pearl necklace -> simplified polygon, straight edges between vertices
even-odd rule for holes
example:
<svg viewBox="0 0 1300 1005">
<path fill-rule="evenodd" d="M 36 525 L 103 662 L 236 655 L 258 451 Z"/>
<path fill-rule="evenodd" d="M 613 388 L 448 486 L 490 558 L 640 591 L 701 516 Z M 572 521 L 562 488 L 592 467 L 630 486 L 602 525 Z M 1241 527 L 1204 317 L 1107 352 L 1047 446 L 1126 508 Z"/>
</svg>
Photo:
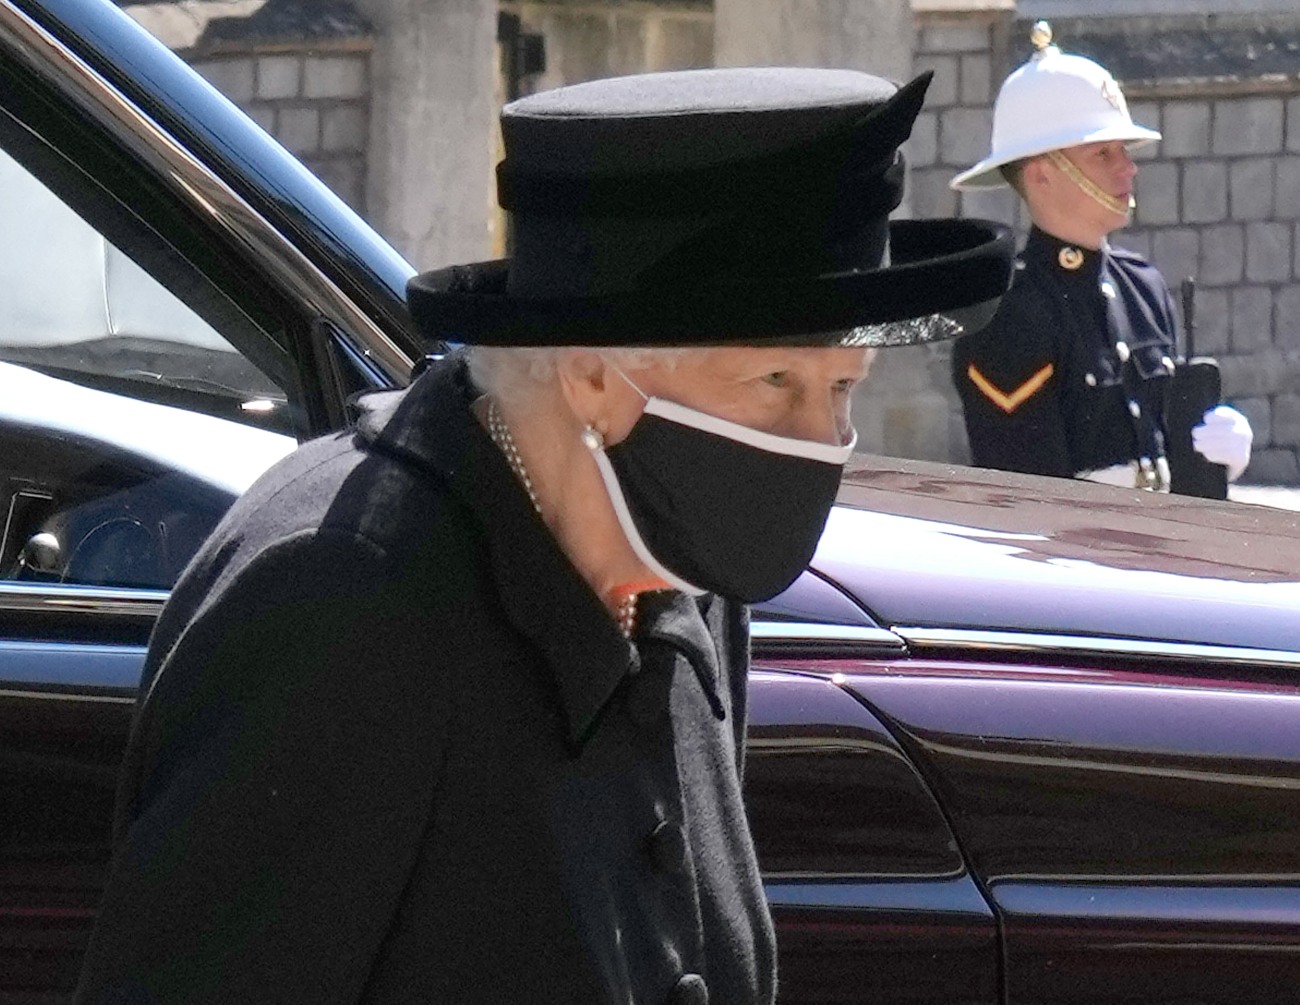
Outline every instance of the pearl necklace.
<svg viewBox="0 0 1300 1005">
<path fill-rule="evenodd" d="M 509 466 L 523 486 L 536 513 L 542 517 L 541 507 L 530 477 L 517 448 L 512 435 L 493 398 L 489 398 L 487 409 L 487 427 L 491 439 L 505 457 Z M 618 599 L 615 618 L 621 634 L 630 640 L 635 628 L 638 596 L 637 592 L 631 592 Z"/>
<path fill-rule="evenodd" d="M 489 398 L 487 413 L 488 430 L 491 438 L 504 455 L 509 465 L 522 484 L 535 511 L 541 517 L 542 511 L 530 477 L 524 465 L 510 431 L 499 411 L 494 399 Z"/>
</svg>

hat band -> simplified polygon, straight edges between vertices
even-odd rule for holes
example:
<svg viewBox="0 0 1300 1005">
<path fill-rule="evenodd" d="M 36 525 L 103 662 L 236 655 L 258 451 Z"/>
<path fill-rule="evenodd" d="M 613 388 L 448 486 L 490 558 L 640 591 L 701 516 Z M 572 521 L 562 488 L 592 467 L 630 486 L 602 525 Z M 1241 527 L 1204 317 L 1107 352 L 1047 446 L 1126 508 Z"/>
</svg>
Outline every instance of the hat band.
<svg viewBox="0 0 1300 1005">
<path fill-rule="evenodd" d="M 748 207 L 782 204 L 818 191 L 851 185 L 855 198 L 869 201 L 889 212 L 898 203 L 886 204 L 894 194 L 887 176 L 899 156 L 893 147 L 884 155 L 866 159 L 842 149 L 836 157 L 802 147 L 740 166 L 730 165 L 650 174 L 574 175 L 515 168 L 507 158 L 496 166 L 498 199 L 501 208 L 517 214 L 603 216 L 655 219 L 697 216 Z"/>
<path fill-rule="evenodd" d="M 881 181 L 875 197 L 847 203 L 837 200 L 810 213 L 809 199 L 780 206 L 682 219 L 649 221 L 616 217 L 577 217 L 527 214 L 515 217 L 508 289 L 511 296 L 549 298 L 602 296 L 652 288 L 687 290 L 698 285 L 770 277 L 821 276 L 875 269 L 887 264 L 889 251 L 889 210 L 901 200 L 902 162 Z"/>
</svg>

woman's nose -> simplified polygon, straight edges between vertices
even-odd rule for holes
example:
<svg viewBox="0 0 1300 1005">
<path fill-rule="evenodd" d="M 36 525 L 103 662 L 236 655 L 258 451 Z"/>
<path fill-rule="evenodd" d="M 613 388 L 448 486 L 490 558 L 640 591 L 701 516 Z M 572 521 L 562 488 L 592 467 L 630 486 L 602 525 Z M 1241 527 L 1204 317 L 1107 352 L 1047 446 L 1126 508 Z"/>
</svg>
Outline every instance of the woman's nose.
<svg viewBox="0 0 1300 1005">
<path fill-rule="evenodd" d="M 793 418 L 790 429 L 783 434 L 795 438 L 837 446 L 844 444 L 851 435 L 851 425 L 847 398 L 840 396 L 831 396 L 826 399 L 815 402 L 808 402 Z"/>
</svg>

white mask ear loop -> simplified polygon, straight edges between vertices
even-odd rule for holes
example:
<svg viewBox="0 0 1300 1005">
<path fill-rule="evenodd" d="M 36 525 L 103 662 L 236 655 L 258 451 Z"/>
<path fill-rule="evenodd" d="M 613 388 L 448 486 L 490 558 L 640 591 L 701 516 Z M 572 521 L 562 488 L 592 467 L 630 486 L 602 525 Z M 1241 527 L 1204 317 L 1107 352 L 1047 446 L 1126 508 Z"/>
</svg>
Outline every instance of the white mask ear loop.
<svg viewBox="0 0 1300 1005">
<path fill-rule="evenodd" d="M 607 364 L 634 390 L 648 403 L 650 397 L 634 382 L 627 375 L 617 364 L 609 360 L 606 360 Z"/>
<path fill-rule="evenodd" d="M 616 474 L 606 453 L 603 435 L 589 424 L 581 434 L 582 442 L 592 455 L 621 529 L 633 551 L 646 567 L 652 570 L 658 577 L 677 589 L 692 596 L 702 595 L 705 591 L 667 569 L 653 553 L 645 542 L 635 524 Z"/>
<path fill-rule="evenodd" d="M 618 522 L 630 546 L 642 563 L 660 578 L 675 588 L 692 596 L 702 595 L 706 591 L 683 579 L 665 567 L 651 551 L 636 526 L 614 469 L 605 451 L 605 436 L 591 424 L 585 427 L 581 435 L 582 442 L 591 453 L 596 464 Z M 616 372 L 648 403 L 651 399 L 616 364 L 609 362 L 609 366 Z"/>
</svg>

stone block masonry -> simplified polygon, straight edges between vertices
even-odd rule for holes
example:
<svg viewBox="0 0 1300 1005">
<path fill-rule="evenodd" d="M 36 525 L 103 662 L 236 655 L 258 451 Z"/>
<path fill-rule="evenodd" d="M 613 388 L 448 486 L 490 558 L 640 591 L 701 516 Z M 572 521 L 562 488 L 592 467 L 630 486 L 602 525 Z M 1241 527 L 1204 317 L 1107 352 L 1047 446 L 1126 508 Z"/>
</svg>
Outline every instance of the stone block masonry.
<svg viewBox="0 0 1300 1005">
<path fill-rule="evenodd" d="M 264 41 L 251 39 L 239 45 L 227 40 L 216 51 L 188 53 L 193 66 L 316 174 L 353 208 L 364 214 L 369 114 L 369 41 L 363 38 L 323 41 L 319 39 Z"/>
<path fill-rule="evenodd" d="M 1140 165 L 1137 187 L 1139 209 L 1134 227 L 1115 236 L 1116 244 L 1149 248 L 1151 258 L 1174 286 L 1186 273 L 1198 279 L 1197 352 L 1220 358 L 1226 398 L 1248 415 L 1255 432 L 1255 452 L 1245 482 L 1300 484 L 1300 440 L 1293 417 L 1300 414 L 1300 382 L 1281 379 L 1300 367 L 1300 110 L 1299 81 L 1231 79 L 1126 84 L 1126 92 L 1160 108 L 1164 136 L 1154 160 Z M 1181 188 L 1179 219 L 1170 219 L 1167 205 L 1173 178 Z M 1194 253 L 1188 235 L 1197 236 Z M 1300 13 L 1291 19 L 1300 30 Z"/>
<path fill-rule="evenodd" d="M 924 114 L 903 151 L 912 170 L 911 210 L 915 216 L 988 215 L 990 210 L 1006 223 L 1017 224 L 1019 215 L 1014 199 L 986 199 L 947 192 L 950 178 L 987 154 L 991 137 L 992 103 L 1000 85 L 1012 68 L 1009 55 L 1012 12 L 993 5 L 972 3 L 967 11 L 949 9 L 917 13 L 914 64 L 915 72 L 934 71 L 934 77 L 926 98 Z M 970 211 L 972 198 L 978 202 L 979 213 Z"/>
</svg>

